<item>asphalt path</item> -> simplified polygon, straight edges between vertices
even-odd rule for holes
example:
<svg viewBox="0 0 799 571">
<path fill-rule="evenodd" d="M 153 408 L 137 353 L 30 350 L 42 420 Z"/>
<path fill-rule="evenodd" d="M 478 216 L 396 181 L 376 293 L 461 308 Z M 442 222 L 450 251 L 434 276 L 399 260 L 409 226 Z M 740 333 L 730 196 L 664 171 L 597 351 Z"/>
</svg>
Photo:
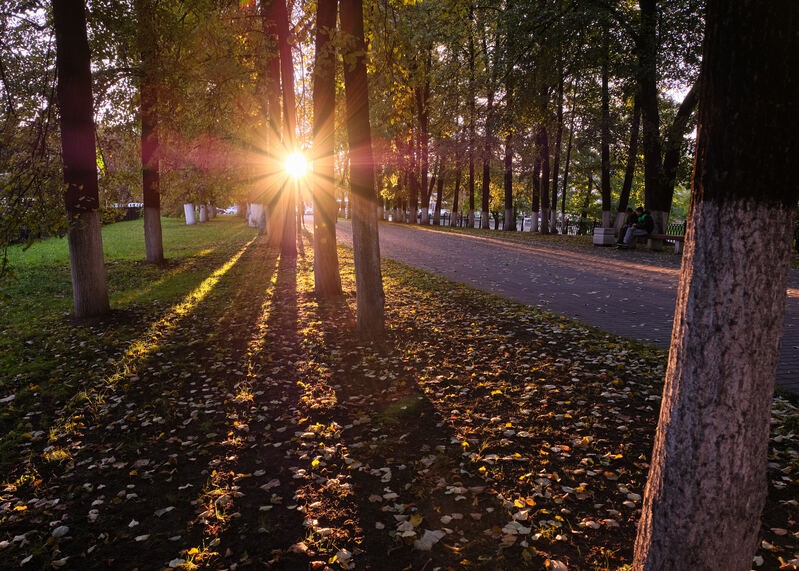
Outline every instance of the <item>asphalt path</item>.
<svg viewBox="0 0 799 571">
<path fill-rule="evenodd" d="M 664 256 L 642 251 L 619 251 L 614 248 L 568 249 L 545 245 L 512 243 L 495 238 L 439 231 L 433 228 L 387 223 L 380 223 L 380 255 L 531 306 L 563 315 L 626 338 L 668 347 L 672 328 L 680 263 L 679 256 Z M 776 383 L 799 394 L 799 271 L 791 270 L 789 276 L 787 308 L 781 354 Z M 340 220 L 337 225 L 338 241 L 352 245 L 350 221 Z"/>
</svg>

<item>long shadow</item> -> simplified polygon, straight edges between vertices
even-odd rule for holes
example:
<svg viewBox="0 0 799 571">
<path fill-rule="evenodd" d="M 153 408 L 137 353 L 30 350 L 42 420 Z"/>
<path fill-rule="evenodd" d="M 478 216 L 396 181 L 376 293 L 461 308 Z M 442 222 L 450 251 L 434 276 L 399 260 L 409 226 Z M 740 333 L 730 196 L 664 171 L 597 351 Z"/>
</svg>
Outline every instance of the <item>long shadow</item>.
<svg viewBox="0 0 799 571">
<path fill-rule="evenodd" d="M 251 398 L 241 399 L 230 413 L 247 426 L 239 436 L 247 442 L 237 450 L 236 469 L 251 476 L 237 479 L 236 489 L 243 499 L 235 507 L 239 514 L 221 534 L 218 552 L 224 566 L 234 564 L 274 569 L 306 569 L 308 564 L 307 555 L 300 546 L 307 533 L 301 499 L 297 488 L 298 476 L 310 467 L 310 460 L 297 450 L 301 406 L 300 373 L 304 356 L 298 321 L 297 259 L 280 257 L 270 299 L 265 306 L 262 325 L 253 337 L 248 350 L 251 359 L 245 386 Z"/>
<path fill-rule="evenodd" d="M 402 354 L 396 349 L 412 331 L 390 332 L 387 341 L 378 345 L 354 342 L 351 330 L 342 330 L 331 325 L 353 319 L 346 306 L 322 306 L 317 309 L 316 321 L 325 325 L 324 344 L 316 358 L 333 353 L 343 356 L 326 364 L 336 372 L 323 381 L 334 391 L 336 405 L 329 412 L 343 427 L 339 435 L 341 456 L 339 469 L 349 467 L 352 504 L 348 519 L 339 517 L 348 528 L 350 544 L 359 548 L 353 560 L 356 568 L 392 569 L 457 568 L 462 560 L 478 561 L 479 557 L 495 551 L 497 543 L 490 530 L 507 523 L 506 512 L 493 496 L 485 495 L 486 482 L 461 470 L 461 442 L 419 385 L 417 371 L 402 365 Z M 479 519 L 469 513 L 480 513 Z"/>
<path fill-rule="evenodd" d="M 96 388 L 97 374 L 87 375 L 80 362 L 95 371 L 97 358 L 101 354 L 109 361 L 124 362 L 127 347 L 117 340 L 137 339 L 147 341 L 147 330 L 172 309 L 168 301 L 178 291 L 193 291 L 230 258 L 231 253 L 216 248 L 201 256 L 183 260 L 161 267 L 126 261 L 109 264 L 109 281 L 122 283 L 133 292 L 136 283 L 145 284 L 148 294 L 136 290 L 137 294 L 114 299 L 115 308 L 109 316 L 75 322 L 71 317 L 59 318 L 63 323 L 54 327 L 65 335 L 53 341 L 51 327 L 46 325 L 31 336 L 24 337 L 27 341 L 9 339 L 5 348 L 16 363 L 37 362 L 38 367 L 29 367 L 21 377 L 25 382 L 16 387 L 12 379 L 3 379 L 6 390 L 16 390 L 15 414 L 9 411 L 0 418 L 0 431 L 14 430 L 23 411 L 38 410 L 37 414 L 31 416 L 27 432 L 46 434 L 66 403 L 84 398 Z M 69 298 L 68 268 L 62 280 L 61 271 L 54 274 L 52 268 L 35 266 L 26 270 L 33 275 L 40 273 L 35 301 L 28 292 L 16 292 L 13 311 L 28 315 L 35 314 L 44 299 L 55 297 L 59 288 L 65 288 Z M 35 394 L 25 389 L 29 385 L 47 385 L 48 389 Z M 145 306 L 135 303 L 135 299 L 142 299 L 147 296 L 153 300 Z M 52 348 L 52 353 L 42 351 L 43 347 Z M 52 314 L 51 303 L 44 304 Z"/>
<path fill-rule="evenodd" d="M 246 361 L 246 347 L 236 343 L 238 330 L 249 330 L 257 321 L 272 275 L 274 260 L 262 240 L 243 251 L 222 273 L 219 268 L 206 289 L 176 306 L 138 340 L 140 351 L 130 354 L 123 368 L 118 365 L 107 375 L 116 381 L 97 396 L 77 405 L 65 419 L 60 436 L 27 464 L 27 474 L 38 474 L 41 480 L 14 490 L 18 501 L 36 497 L 34 507 L 4 521 L 3 535 L 24 535 L 31 544 L 47 539 L 51 530 L 38 524 L 42 517 L 49 521 L 60 521 L 52 513 L 52 505 L 64 506 L 59 516 L 67 535 L 34 552 L 34 560 L 42 564 L 68 557 L 61 567 L 87 569 L 126 566 L 147 561 L 146 567 L 159 568 L 178 558 L 192 557 L 183 546 L 203 545 L 205 529 L 195 524 L 198 492 L 206 487 L 209 472 L 214 472 L 213 459 L 227 449 L 226 437 L 231 425 L 225 410 L 225 397 L 233 388 Z"/>
</svg>

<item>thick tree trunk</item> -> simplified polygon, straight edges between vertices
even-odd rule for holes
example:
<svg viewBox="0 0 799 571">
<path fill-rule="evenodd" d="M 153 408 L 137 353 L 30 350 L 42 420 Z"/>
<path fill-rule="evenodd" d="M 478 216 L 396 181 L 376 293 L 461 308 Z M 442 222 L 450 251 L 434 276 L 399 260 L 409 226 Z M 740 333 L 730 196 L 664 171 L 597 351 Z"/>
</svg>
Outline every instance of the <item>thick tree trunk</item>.
<svg viewBox="0 0 799 571">
<path fill-rule="evenodd" d="M 505 145 L 504 168 L 504 210 L 505 208 L 503 230 L 507 231 L 511 231 L 515 230 L 515 219 L 513 215 L 513 184 L 512 161 L 513 152 L 512 149 L 512 133 L 509 132 L 506 136 Z"/>
<path fill-rule="evenodd" d="M 135 5 L 139 24 L 138 37 L 141 57 L 140 99 L 141 143 L 145 252 L 145 260 L 149 263 L 163 263 L 164 259 L 160 213 L 160 160 L 159 153 L 158 80 L 159 76 L 158 57 L 155 29 L 155 6 L 146 0 L 137 0 Z"/>
<path fill-rule="evenodd" d="M 316 295 L 327 300 L 338 298 L 342 292 L 336 242 L 336 210 L 334 173 L 335 53 L 335 47 L 331 40 L 336 28 L 338 0 L 318 0 L 317 9 L 313 95 L 314 117 L 313 149 L 314 171 L 312 183 L 315 187 L 312 193 L 314 204 L 314 274 Z"/>
<path fill-rule="evenodd" d="M 635 549 L 634 569 L 717 569 L 748 571 L 752 566 L 766 493 L 766 475 L 771 401 L 783 327 L 787 275 L 795 206 L 799 195 L 794 175 L 799 167 L 799 143 L 795 103 L 799 98 L 799 5 L 789 0 L 762 3 L 710 0 L 708 4 L 692 203 L 660 418 Z"/>
<path fill-rule="evenodd" d="M 87 39 L 84 0 L 53 0 L 53 18 L 56 40 L 56 62 L 58 77 L 57 92 L 59 104 L 64 181 L 66 185 L 65 202 L 69 225 L 68 236 L 75 317 L 81 318 L 103 315 L 110 311 L 103 254 L 99 208 L 99 195 L 97 178 L 89 45 Z"/>
<path fill-rule="evenodd" d="M 343 55 L 345 61 L 344 72 L 348 135 L 351 161 L 351 194 L 354 212 L 352 223 L 355 267 L 357 314 L 357 331 L 364 339 L 378 339 L 384 336 L 384 296 L 381 273 L 378 228 L 376 216 L 376 200 L 369 115 L 368 89 L 366 67 L 366 47 L 364 43 L 362 0 L 341 0 L 340 18 L 342 31 L 346 38 L 347 50 Z"/>
</svg>

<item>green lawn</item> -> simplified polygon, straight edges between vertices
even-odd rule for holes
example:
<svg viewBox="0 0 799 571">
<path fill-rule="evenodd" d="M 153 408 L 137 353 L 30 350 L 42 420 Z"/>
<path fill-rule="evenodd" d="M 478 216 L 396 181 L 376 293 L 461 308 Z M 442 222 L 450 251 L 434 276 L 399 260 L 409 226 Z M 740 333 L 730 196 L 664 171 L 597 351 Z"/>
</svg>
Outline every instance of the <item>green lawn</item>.
<svg viewBox="0 0 799 571">
<path fill-rule="evenodd" d="M 120 345 L 127 343 L 127 335 L 145 325 L 137 321 L 136 315 L 179 300 L 205 279 L 214 268 L 220 266 L 255 236 L 255 230 L 247 227 L 240 218 L 220 217 L 202 225 L 188 226 L 180 219 L 162 218 L 162 224 L 166 264 L 159 266 L 143 263 L 144 247 L 143 224 L 141 220 L 116 223 L 103 227 L 103 240 L 113 318 L 130 323 L 104 336 L 99 346 L 93 338 L 96 334 L 92 327 L 78 327 L 71 318 L 72 298 L 66 238 L 54 238 L 35 243 L 30 248 L 12 247 L 8 255 L 14 272 L 0 287 L 0 340 L 0 400 L 14 395 L 13 405 L 0 408 L 0 428 L 6 435 L 2 442 L 0 453 L 15 441 L 15 436 L 26 428 L 19 424 L 28 399 L 46 397 L 56 403 L 73 397 L 79 388 L 68 383 L 55 382 L 65 361 L 91 363 L 98 350 L 108 351 L 101 362 L 118 353 Z"/>
</svg>

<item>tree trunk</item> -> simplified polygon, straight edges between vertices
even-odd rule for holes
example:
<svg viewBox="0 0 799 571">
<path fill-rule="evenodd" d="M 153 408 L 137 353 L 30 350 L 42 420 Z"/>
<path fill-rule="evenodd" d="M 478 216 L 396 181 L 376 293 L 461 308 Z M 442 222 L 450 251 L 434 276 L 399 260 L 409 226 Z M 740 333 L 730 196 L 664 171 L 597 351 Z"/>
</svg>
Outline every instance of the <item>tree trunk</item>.
<svg viewBox="0 0 799 571">
<path fill-rule="evenodd" d="M 376 198 L 369 117 L 368 89 L 366 67 L 366 47 L 364 43 L 362 0 L 341 0 L 340 7 L 341 28 L 346 40 L 344 73 L 347 116 L 346 120 L 351 160 L 351 194 L 354 212 L 352 221 L 355 270 L 358 334 L 366 339 L 378 339 L 384 336 L 384 296 L 381 273 L 378 228 L 376 213 Z"/>
<path fill-rule="evenodd" d="M 418 171 L 417 150 L 417 143 L 416 139 L 412 137 L 409 147 L 410 170 L 407 174 L 408 178 L 410 218 L 407 222 L 413 224 L 417 224 L 417 213 L 419 209 L 419 205 L 420 187 Z"/>
<path fill-rule="evenodd" d="M 639 0 L 641 23 L 638 44 L 639 59 L 638 70 L 639 95 L 642 115 L 645 189 L 645 207 L 651 211 L 670 210 L 670 205 L 665 205 L 661 196 L 662 177 L 661 160 L 660 123 L 658 107 L 657 72 L 657 0 Z M 658 220 L 655 220 L 657 232 L 662 232 L 663 228 L 658 228 Z"/>
<path fill-rule="evenodd" d="M 572 103 L 570 127 L 569 128 L 569 135 L 567 143 L 567 148 L 565 165 L 564 169 L 563 184 L 561 202 L 562 234 L 568 234 L 568 226 L 566 216 L 566 194 L 568 187 L 568 181 L 570 162 L 571 152 L 573 140 L 575 117 L 574 113 L 575 109 L 575 100 Z"/>
<path fill-rule="evenodd" d="M 443 199 L 444 177 L 443 166 L 439 166 L 439 170 L 436 179 L 436 201 L 433 221 L 433 225 L 438 226 L 440 225 L 441 213 L 441 204 Z"/>
<path fill-rule="evenodd" d="M 429 113 L 430 87 L 430 71 L 432 55 L 432 46 L 429 46 L 424 56 L 422 85 L 415 89 L 419 127 L 420 173 L 420 185 L 422 192 L 422 202 L 421 225 L 429 225 L 429 206 L 431 191 L 428 186 L 429 182 Z"/>
<path fill-rule="evenodd" d="M 609 91 L 609 60 L 610 56 L 609 39 L 609 33 L 607 17 L 603 17 L 603 28 L 601 76 L 601 189 L 602 215 L 602 228 L 611 228 L 611 207 L 610 158 L 610 130 Z"/>
<path fill-rule="evenodd" d="M 84 0 L 53 0 L 53 18 L 56 40 L 56 62 L 58 77 L 57 91 L 60 114 L 61 141 L 64 181 L 66 186 L 65 203 L 69 224 L 68 237 L 75 317 L 82 318 L 107 314 L 110 310 L 103 256 L 96 163 L 90 56 L 86 30 Z"/>
<path fill-rule="evenodd" d="M 491 87 L 487 97 L 486 120 L 486 129 L 483 154 L 483 171 L 482 178 L 481 227 L 489 230 L 490 184 L 490 168 L 492 151 L 491 146 L 492 135 L 491 131 L 493 120 L 493 111 L 494 91 Z"/>
<path fill-rule="evenodd" d="M 617 209 L 617 215 L 616 228 L 620 231 L 626 220 L 626 210 L 629 205 L 629 198 L 631 193 L 635 170 L 638 148 L 640 117 L 640 106 L 636 95 L 634 102 L 633 117 L 632 115 L 630 138 L 625 175 Z"/>
<path fill-rule="evenodd" d="M 334 168 L 335 58 L 335 47 L 331 40 L 336 28 L 338 0 L 318 0 L 317 11 L 313 94 L 314 118 L 313 148 L 314 172 L 312 183 L 315 187 L 312 193 L 314 204 L 314 265 L 315 293 L 322 299 L 328 300 L 340 297 L 342 292 L 336 241 L 336 216 L 337 206 L 335 198 Z"/>
<path fill-rule="evenodd" d="M 279 10 L 277 0 L 264 0 L 261 4 L 263 29 L 268 51 L 265 55 L 265 61 L 259 77 L 264 77 L 264 92 L 267 122 L 266 139 L 267 155 L 264 159 L 266 168 L 265 189 L 254 198 L 262 205 L 259 211 L 263 218 L 269 221 L 258 225 L 262 233 L 266 231 L 270 246 L 282 249 L 286 211 L 283 189 L 285 185 L 285 177 L 281 176 L 282 168 L 280 158 L 282 151 L 281 133 L 283 124 L 280 101 L 281 69 L 278 28 Z"/>
<path fill-rule="evenodd" d="M 513 184 L 512 161 L 513 152 L 512 149 L 512 133 L 509 132 L 506 136 L 505 145 L 504 170 L 504 210 L 505 208 L 503 230 L 507 231 L 511 231 L 515 230 L 515 220 L 513 216 Z"/>
<path fill-rule="evenodd" d="M 283 147 L 290 152 L 296 152 L 296 115 L 294 71 L 294 67 L 289 40 L 289 18 L 286 6 L 285 0 L 271 0 L 275 6 L 280 59 L 283 124 Z M 297 226 L 296 213 L 298 186 L 293 180 L 286 183 L 282 193 L 282 200 L 285 206 L 285 212 L 282 216 L 283 222 L 283 235 L 281 241 L 281 256 L 291 258 L 297 256 Z M 279 157 L 279 165 L 285 157 Z"/>
<path fill-rule="evenodd" d="M 588 232 L 588 221 L 587 217 L 588 213 L 588 208 L 590 204 L 593 182 L 592 175 L 589 174 L 586 187 L 584 200 L 582 205 L 580 219 L 577 234 L 580 235 L 586 235 Z"/>
<path fill-rule="evenodd" d="M 455 180 L 452 205 L 451 211 L 450 226 L 454 227 L 458 224 L 456 222 L 459 212 L 460 189 L 462 178 L 462 167 L 461 162 L 462 158 L 460 145 L 456 151 L 455 168 Z"/>
<path fill-rule="evenodd" d="M 534 152 L 532 182 L 532 204 L 531 227 L 531 232 L 539 232 L 539 220 L 540 198 L 541 159 L 536 143 L 536 148 Z"/>
<path fill-rule="evenodd" d="M 475 169 L 476 147 L 477 143 L 476 134 L 476 89 L 475 66 L 475 51 L 473 26 L 474 14 L 473 15 L 474 8 L 472 3 L 470 3 L 469 18 L 468 28 L 469 28 L 468 46 L 469 70 L 469 79 L 468 83 L 469 93 L 468 99 L 469 123 L 468 161 L 469 169 L 468 182 L 469 200 L 468 223 L 470 228 L 474 228 L 475 222 Z"/>
<path fill-rule="evenodd" d="M 141 151 L 143 186 L 143 215 L 145 246 L 145 262 L 158 264 L 163 263 L 164 259 L 160 213 L 160 164 L 159 150 L 158 81 L 159 77 L 158 54 L 156 37 L 155 6 L 147 0 L 137 0 L 135 5 L 139 24 L 138 37 L 141 56 L 140 95 Z"/>
<path fill-rule="evenodd" d="M 560 161 L 562 142 L 562 135 L 564 123 L 563 107 L 564 101 L 564 84 L 562 54 L 562 47 L 559 46 L 558 64 L 559 68 L 558 98 L 557 117 L 556 139 L 553 162 L 552 184 L 551 221 L 551 231 L 556 234 L 556 217 L 558 202 L 558 186 L 560 170 Z"/>
<path fill-rule="evenodd" d="M 546 126 L 543 122 L 539 128 L 539 138 L 537 146 L 539 150 L 541 165 L 540 191 L 541 203 L 541 232 L 545 234 L 549 233 L 549 197 L 550 170 L 549 153 L 549 144 Z"/>
<path fill-rule="evenodd" d="M 668 130 L 664 146 L 663 167 L 664 186 L 662 190 L 664 197 L 664 202 L 672 203 L 682 144 L 688 128 L 690 117 L 698 101 L 699 90 L 698 85 L 694 84 L 684 98 L 672 123 Z"/>
<path fill-rule="evenodd" d="M 691 209 L 661 411 L 635 549 L 634 569 L 701 569 L 750 570 L 757 545 L 761 513 L 766 497 L 766 475 L 771 402 L 783 323 L 792 225 L 799 191 L 794 178 L 799 165 L 796 102 L 799 98 L 799 4 L 786 0 L 764 3 L 709 1 L 707 8 L 696 159 Z"/>
</svg>

